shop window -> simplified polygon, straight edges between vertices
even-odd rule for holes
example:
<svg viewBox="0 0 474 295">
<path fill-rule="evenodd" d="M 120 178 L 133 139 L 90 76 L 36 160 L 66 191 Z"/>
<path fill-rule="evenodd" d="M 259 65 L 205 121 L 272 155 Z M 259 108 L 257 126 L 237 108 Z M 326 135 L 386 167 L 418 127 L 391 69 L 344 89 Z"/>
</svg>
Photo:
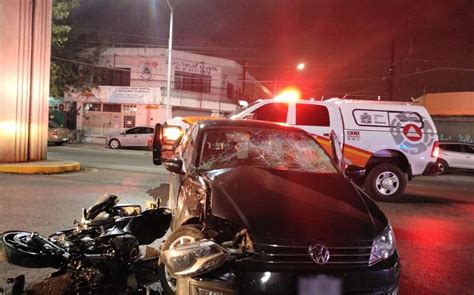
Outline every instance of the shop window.
<svg viewBox="0 0 474 295">
<path fill-rule="evenodd" d="M 97 80 L 98 85 L 117 86 L 130 86 L 131 73 L 131 69 L 129 68 L 117 68 L 115 69 L 104 69 L 101 76 L 98 82 Z"/>
<path fill-rule="evenodd" d="M 211 76 L 198 74 L 175 71 L 174 81 L 175 89 L 184 90 L 203 93 L 211 93 Z"/>
<path fill-rule="evenodd" d="M 137 105 L 123 105 L 123 112 L 126 113 L 136 113 L 137 109 Z"/>
<path fill-rule="evenodd" d="M 298 103 L 296 106 L 296 125 L 307 126 L 330 126 L 330 122 L 329 115 L 328 111 L 326 107 L 321 105 L 303 104 Z"/>
<path fill-rule="evenodd" d="M 119 104 L 103 104 L 103 112 L 121 112 L 121 105 Z"/>
<path fill-rule="evenodd" d="M 103 106 L 99 103 L 90 103 L 86 105 L 86 110 L 94 112 L 101 112 L 101 106 Z"/>
</svg>

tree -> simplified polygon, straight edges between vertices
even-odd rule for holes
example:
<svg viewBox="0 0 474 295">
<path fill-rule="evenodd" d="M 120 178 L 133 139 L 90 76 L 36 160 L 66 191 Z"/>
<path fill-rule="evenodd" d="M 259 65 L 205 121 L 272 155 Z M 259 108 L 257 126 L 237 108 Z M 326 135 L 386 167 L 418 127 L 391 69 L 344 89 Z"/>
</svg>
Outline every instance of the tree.
<svg viewBox="0 0 474 295">
<path fill-rule="evenodd" d="M 81 90 L 90 89 L 96 86 L 97 79 L 93 79 L 103 70 L 96 66 L 103 48 L 100 44 L 96 44 L 92 48 L 88 44 L 83 42 L 90 36 L 81 31 L 80 27 L 71 20 L 70 15 L 72 10 L 80 6 L 80 0 L 53 0 L 52 15 L 52 34 L 51 63 L 50 96 L 59 98 L 64 96 L 64 91 L 71 87 Z"/>
</svg>

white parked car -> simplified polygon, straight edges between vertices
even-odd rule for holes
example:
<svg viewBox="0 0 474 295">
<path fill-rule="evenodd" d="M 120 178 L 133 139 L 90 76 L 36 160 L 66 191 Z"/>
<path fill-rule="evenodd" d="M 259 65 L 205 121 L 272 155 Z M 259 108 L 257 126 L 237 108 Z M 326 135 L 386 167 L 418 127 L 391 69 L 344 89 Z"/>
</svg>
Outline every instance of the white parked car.
<svg viewBox="0 0 474 295">
<path fill-rule="evenodd" d="M 106 139 L 106 145 L 113 149 L 117 149 L 123 147 L 148 147 L 149 138 L 153 137 L 154 129 L 153 127 L 141 126 L 128 129 L 118 134 L 109 135 Z"/>
<path fill-rule="evenodd" d="M 450 168 L 474 169 L 474 144 L 455 142 L 444 142 L 439 144 L 440 150 L 439 157 L 437 161 L 438 166 L 440 174 L 447 173 Z"/>
</svg>

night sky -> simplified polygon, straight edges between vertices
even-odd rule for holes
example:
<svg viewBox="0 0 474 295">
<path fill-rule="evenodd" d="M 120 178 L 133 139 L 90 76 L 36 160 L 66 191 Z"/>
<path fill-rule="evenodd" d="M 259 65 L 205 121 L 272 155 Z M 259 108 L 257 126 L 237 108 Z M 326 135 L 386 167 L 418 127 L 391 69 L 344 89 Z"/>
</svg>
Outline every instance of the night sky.
<svg viewBox="0 0 474 295">
<path fill-rule="evenodd" d="M 351 97 L 367 98 L 381 95 L 385 99 L 388 94 L 387 77 L 389 73 L 392 47 L 395 43 L 394 99 L 407 99 L 431 92 L 458 91 L 474 91 L 474 71 L 446 70 L 435 70 L 439 68 L 474 69 L 474 0 L 427 1 L 423 0 L 378 1 L 374 0 L 259 0 L 170 0 L 175 10 L 174 48 L 233 59 L 241 63 L 247 61 L 249 72 L 259 80 L 270 81 L 277 80 L 277 86 L 296 85 L 302 89 L 306 97 L 341 96 L 347 93 Z M 75 28 L 88 35 L 84 40 L 85 44 L 99 40 L 107 40 L 115 45 L 132 46 L 143 44 L 167 46 L 169 11 L 165 0 L 82 0 L 81 6 L 74 11 L 72 19 L 76 24 Z M 306 62 L 306 69 L 302 72 L 296 71 L 295 66 L 300 61 Z M 273 83 L 268 82 L 269 88 L 273 88 Z"/>
</svg>

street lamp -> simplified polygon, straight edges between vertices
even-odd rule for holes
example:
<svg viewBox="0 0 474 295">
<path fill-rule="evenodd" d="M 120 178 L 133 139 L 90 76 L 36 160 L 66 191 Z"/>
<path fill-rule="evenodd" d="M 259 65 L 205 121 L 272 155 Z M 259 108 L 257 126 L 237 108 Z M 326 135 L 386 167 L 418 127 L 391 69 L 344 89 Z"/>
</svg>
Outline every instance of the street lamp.
<svg viewBox="0 0 474 295">
<path fill-rule="evenodd" d="M 166 118 L 167 120 L 171 118 L 171 103 L 170 99 L 171 77 L 171 73 L 172 51 L 172 44 L 173 22 L 173 8 L 170 4 L 169 0 L 167 0 L 167 4 L 170 10 L 170 15 L 169 34 L 168 55 L 168 59 L 167 80 L 167 95 L 166 100 L 167 98 L 166 105 Z"/>
<path fill-rule="evenodd" d="M 304 70 L 305 66 L 305 63 L 302 63 L 302 62 L 298 64 L 296 68 L 298 68 L 296 69 L 300 71 Z"/>
</svg>

